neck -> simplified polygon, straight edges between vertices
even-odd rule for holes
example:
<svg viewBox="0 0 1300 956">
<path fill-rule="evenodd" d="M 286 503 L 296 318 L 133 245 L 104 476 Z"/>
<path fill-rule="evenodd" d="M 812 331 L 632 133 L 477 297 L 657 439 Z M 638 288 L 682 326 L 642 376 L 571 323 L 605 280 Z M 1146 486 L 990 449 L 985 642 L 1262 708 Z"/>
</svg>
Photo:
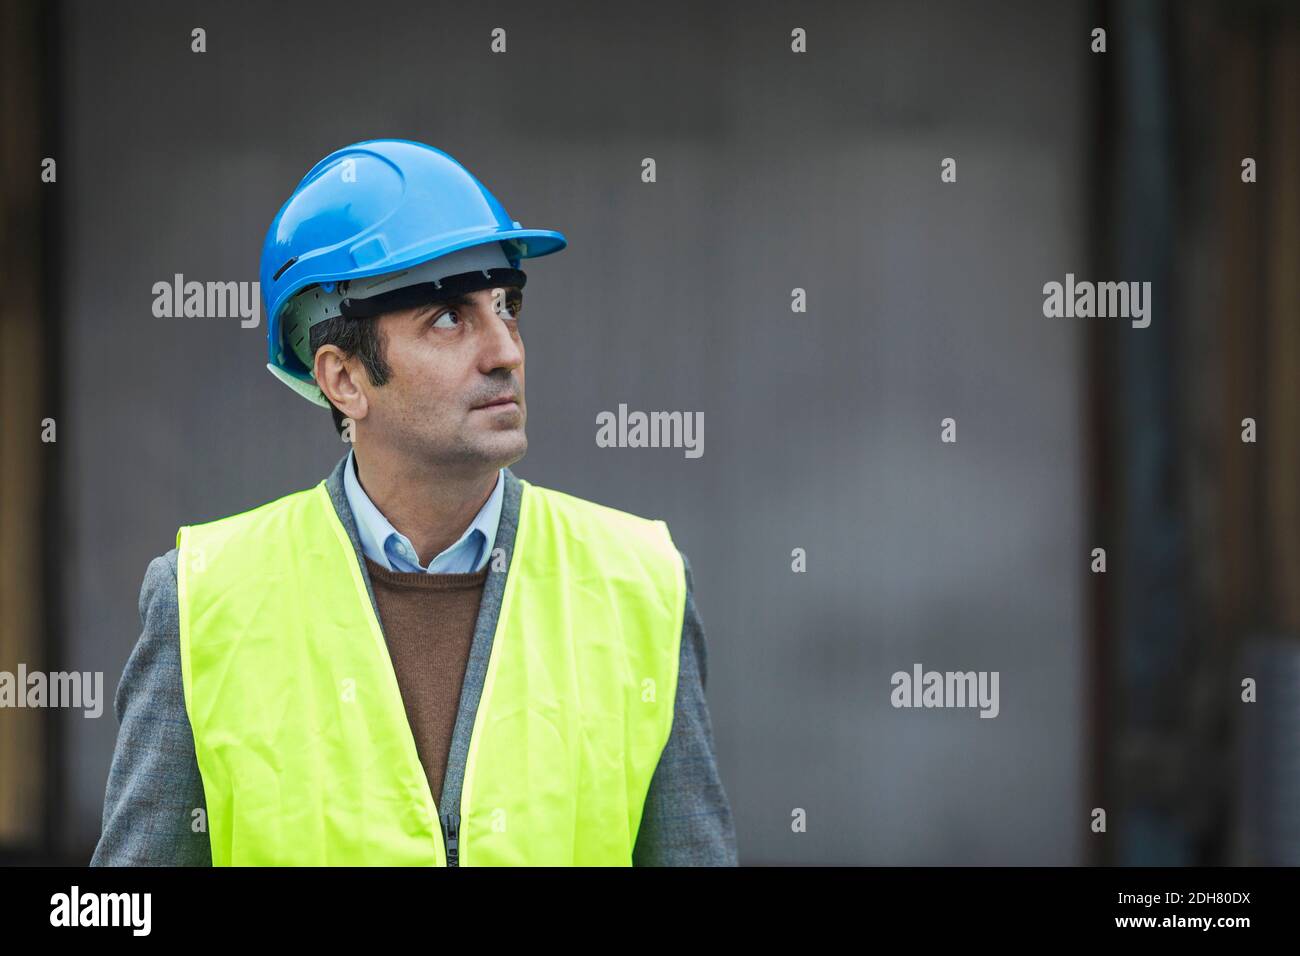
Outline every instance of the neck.
<svg viewBox="0 0 1300 956">
<path fill-rule="evenodd" d="M 425 565 L 459 538 L 487 501 L 495 487 L 499 469 L 493 466 L 471 472 L 446 473 L 409 459 L 385 454 L 377 448 L 362 449 L 354 446 L 357 477 L 365 493 L 396 530 L 407 537 L 416 551 L 421 564 Z"/>
</svg>

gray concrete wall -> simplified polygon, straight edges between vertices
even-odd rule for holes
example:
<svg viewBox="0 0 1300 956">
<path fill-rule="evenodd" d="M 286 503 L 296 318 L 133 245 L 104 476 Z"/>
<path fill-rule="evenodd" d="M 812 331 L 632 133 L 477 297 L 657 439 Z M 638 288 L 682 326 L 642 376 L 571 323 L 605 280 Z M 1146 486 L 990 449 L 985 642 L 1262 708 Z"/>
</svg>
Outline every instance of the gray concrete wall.
<svg viewBox="0 0 1300 956">
<path fill-rule="evenodd" d="M 304 171 L 333 148 L 358 139 L 396 135 L 438 145 L 468 165 L 524 224 L 564 230 L 571 248 L 530 265 L 525 318 L 531 451 L 515 470 L 530 480 L 666 521 L 691 561 L 710 643 L 709 699 L 744 862 L 897 863 L 1067 863 L 1081 860 L 1082 594 L 1080 326 L 1043 319 L 1041 283 L 1083 267 L 1086 17 L 1072 4 L 656 4 L 652 5 L 372 3 L 157 4 L 72 4 L 67 17 L 65 201 L 66 399 L 59 434 L 67 467 L 65 594 L 70 668 L 103 670 L 112 689 L 138 634 L 137 595 L 147 560 L 172 546 L 177 526 L 242 510 L 319 480 L 344 451 L 325 413 L 294 396 L 265 371 L 265 331 L 228 319 L 155 319 L 151 285 L 172 278 L 254 281 L 265 227 Z M 935 669 L 1001 671 L 1001 715 L 892 709 L 889 676 L 918 662 Z M 116 730 L 111 712 L 98 722 L 69 717 L 70 848 L 93 847 Z M 595 447 L 595 415 L 618 408 L 704 412 L 706 453 Z M 507 28 L 508 54 L 489 54 L 489 30 Z M 939 161 L 958 158 L 958 184 L 939 183 Z M 808 54 L 788 51 L 792 27 L 808 29 Z M 939 421 L 957 419 L 958 444 L 939 443 Z M 190 53 L 190 29 L 206 28 L 208 53 Z M 809 312 L 791 314 L 791 288 L 807 289 Z M 644 156 L 658 161 L 658 183 L 639 181 Z M 808 573 L 790 572 L 794 547 L 807 549 Z M 808 832 L 790 832 L 794 807 L 808 811 Z"/>
</svg>

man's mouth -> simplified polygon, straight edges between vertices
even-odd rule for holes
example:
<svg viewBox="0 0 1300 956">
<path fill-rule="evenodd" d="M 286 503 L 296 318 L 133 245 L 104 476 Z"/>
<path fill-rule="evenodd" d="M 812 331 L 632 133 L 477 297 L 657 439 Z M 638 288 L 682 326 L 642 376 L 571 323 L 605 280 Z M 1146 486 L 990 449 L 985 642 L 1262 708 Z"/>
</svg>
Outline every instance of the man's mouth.
<svg viewBox="0 0 1300 956">
<path fill-rule="evenodd" d="M 505 395 L 475 407 L 475 409 L 504 408 L 518 407 L 518 402 L 515 396 L 511 395 Z"/>
</svg>

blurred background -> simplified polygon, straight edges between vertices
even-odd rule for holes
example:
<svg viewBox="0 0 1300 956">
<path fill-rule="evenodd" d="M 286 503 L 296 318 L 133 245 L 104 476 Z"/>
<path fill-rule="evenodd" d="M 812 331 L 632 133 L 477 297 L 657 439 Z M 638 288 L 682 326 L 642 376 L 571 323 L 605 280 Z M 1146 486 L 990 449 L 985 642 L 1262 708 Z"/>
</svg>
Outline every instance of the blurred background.
<svg viewBox="0 0 1300 956">
<path fill-rule="evenodd" d="M 463 161 L 524 225 L 563 230 L 570 248 L 526 265 L 530 452 L 513 470 L 526 479 L 667 522 L 691 563 L 709 644 L 708 691 L 721 772 L 734 809 L 742 864 L 1300 864 L 1300 5 L 1257 0 L 654 4 L 371 2 L 197 3 L 0 1 L 3 294 L 0 298 L 0 670 L 103 671 L 105 711 L 0 709 L 0 863 L 87 863 L 97 839 L 117 727 L 110 700 L 140 629 L 137 599 L 147 561 L 173 547 L 177 527 L 234 513 L 319 481 L 345 452 L 326 412 L 291 394 L 265 370 L 265 324 L 153 316 L 154 282 L 255 281 L 263 234 L 280 205 L 316 160 L 353 140 L 392 136 L 429 142 Z M 1000 672 L 1000 714 L 892 708 L 890 675 L 913 667 Z M 704 453 L 596 446 L 596 415 L 628 408 L 704 412 Z M 1152 322 L 1043 316 L 1043 284 L 1078 279 L 1152 282 Z M 956 420 L 957 443 L 940 443 L 942 419 Z M 957 160 L 957 182 L 940 182 L 943 159 Z M 792 289 L 806 290 L 807 312 L 791 311 Z M 806 30 L 807 53 L 791 52 L 794 29 Z M 506 53 L 489 49 L 496 27 L 506 29 Z M 1093 548 L 1106 549 L 1106 573 L 1093 573 Z"/>
</svg>

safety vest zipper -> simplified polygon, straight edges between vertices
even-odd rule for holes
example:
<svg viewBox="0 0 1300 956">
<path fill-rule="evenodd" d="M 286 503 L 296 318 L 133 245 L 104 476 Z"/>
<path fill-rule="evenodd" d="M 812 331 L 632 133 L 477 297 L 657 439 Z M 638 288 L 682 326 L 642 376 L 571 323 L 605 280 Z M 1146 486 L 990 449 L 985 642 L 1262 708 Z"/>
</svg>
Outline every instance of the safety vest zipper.
<svg viewBox="0 0 1300 956">
<path fill-rule="evenodd" d="M 446 854 L 446 866 L 451 867 L 458 867 L 458 843 L 459 815 L 455 813 L 446 813 L 441 818 Z"/>
</svg>

